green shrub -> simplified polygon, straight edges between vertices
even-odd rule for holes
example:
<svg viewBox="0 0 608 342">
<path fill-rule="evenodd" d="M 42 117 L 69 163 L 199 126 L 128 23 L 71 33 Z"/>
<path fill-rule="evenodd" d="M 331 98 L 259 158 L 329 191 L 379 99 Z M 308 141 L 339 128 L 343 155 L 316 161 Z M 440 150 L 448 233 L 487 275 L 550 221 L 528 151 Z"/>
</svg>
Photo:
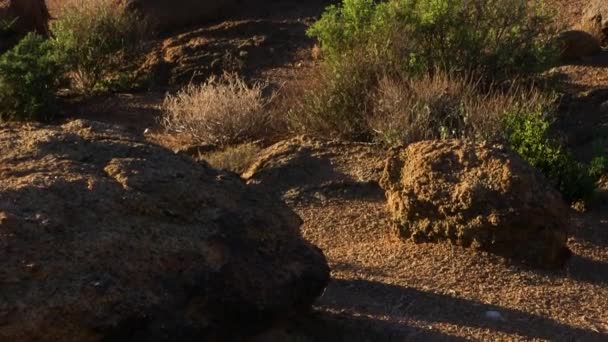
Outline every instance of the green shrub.
<svg viewBox="0 0 608 342">
<path fill-rule="evenodd" d="M 507 117 L 508 135 L 507 139 L 512 149 L 532 165 L 541 171 L 547 178 L 563 195 L 568 201 L 587 200 L 592 196 L 598 176 L 594 174 L 596 166 L 583 164 L 575 160 L 573 156 L 565 150 L 549 137 L 550 122 L 542 108 L 537 108 L 537 110 L 526 113 L 513 113 Z"/>
<path fill-rule="evenodd" d="M 533 74 L 544 70 L 556 60 L 558 49 L 553 45 L 555 34 L 551 29 L 551 18 L 540 1 L 516 0 L 395 0 L 384 2 L 369 0 L 344 0 L 341 6 L 329 6 L 321 18 L 310 29 L 307 34 L 318 39 L 325 57 L 332 64 L 341 63 L 344 57 L 355 51 L 364 51 L 369 62 L 380 64 L 384 70 L 413 72 L 432 71 L 438 68 L 447 71 L 475 72 L 492 79 L 504 79 L 511 76 Z"/>
<path fill-rule="evenodd" d="M 509 78 L 524 78 L 535 75 L 552 64 L 558 52 L 552 43 L 554 35 L 551 29 L 551 16 L 544 12 L 542 3 L 528 0 L 395 0 L 385 1 L 363 0 L 343 0 L 342 4 L 329 6 L 319 20 L 309 29 L 308 34 L 318 39 L 325 62 L 317 85 L 310 87 L 290 112 L 289 120 L 292 130 L 321 135 L 333 134 L 345 138 L 366 140 L 375 137 L 390 143 L 415 140 L 422 136 L 473 136 L 483 138 L 493 137 L 503 112 L 497 104 L 510 99 L 492 89 L 510 83 Z M 484 123 L 482 111 L 493 105 L 493 111 Z M 450 78 L 447 92 L 440 88 L 447 74 Z M 437 105 L 452 112 L 441 114 Z M 482 102 L 485 96 L 491 103 L 487 105 Z M 427 125 L 423 127 L 412 127 L 417 124 Z M 392 84 L 379 81 L 393 80 Z"/>
<path fill-rule="evenodd" d="M 594 179 L 598 180 L 603 176 L 607 174 L 608 174 L 608 156 L 602 155 L 596 157 L 590 162 L 589 167 L 589 173 Z"/>
<path fill-rule="evenodd" d="M 12 49 L 0 56 L 0 120 L 41 120 L 50 119 L 55 108 L 56 93 L 62 70 L 61 66 L 62 62 L 51 42 L 36 34 L 31 33 L 26 36 Z"/>
<path fill-rule="evenodd" d="M 129 57 L 140 48 L 145 27 L 139 17 L 126 9 L 125 1 L 119 3 L 113 0 L 72 0 L 65 3 L 61 10 L 61 16 L 56 20 L 52 22 L 51 30 L 58 48 L 64 51 L 68 57 L 67 62 L 74 87 L 81 91 L 86 93 L 107 87 L 108 80 L 116 79 L 128 63 Z"/>
<path fill-rule="evenodd" d="M 301 99 L 288 112 L 288 123 L 291 130 L 314 135 L 331 135 L 346 139 L 359 140 L 367 140 L 371 133 L 367 127 L 366 118 L 370 104 L 370 93 L 374 89 L 377 76 L 369 65 L 364 61 L 353 58 L 352 62 L 342 64 L 338 67 L 328 71 L 329 66 L 325 66 L 315 81 L 308 85 Z"/>
</svg>

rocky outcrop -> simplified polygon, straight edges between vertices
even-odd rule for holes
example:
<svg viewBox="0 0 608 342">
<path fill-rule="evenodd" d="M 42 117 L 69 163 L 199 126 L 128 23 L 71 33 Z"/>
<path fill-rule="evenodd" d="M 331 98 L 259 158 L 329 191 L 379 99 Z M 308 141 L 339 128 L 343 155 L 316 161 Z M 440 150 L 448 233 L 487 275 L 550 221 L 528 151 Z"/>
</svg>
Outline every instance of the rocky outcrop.
<svg viewBox="0 0 608 342">
<path fill-rule="evenodd" d="M 169 31 L 197 23 L 203 20 L 211 20 L 220 18 L 231 11 L 237 0 L 137 0 L 118 0 L 126 3 L 129 8 L 137 11 L 146 17 L 150 25 L 157 30 L 162 31 Z"/>
<path fill-rule="evenodd" d="M 242 176 L 251 186 L 260 188 L 265 191 L 278 193 L 288 200 L 308 194 L 330 195 L 334 193 L 354 191 L 359 195 L 363 195 L 370 190 L 375 189 L 381 176 L 386 153 L 379 145 L 323 140 L 305 136 L 301 136 L 292 139 L 280 142 L 265 149 L 257 160 Z"/>
<path fill-rule="evenodd" d="M 570 254 L 566 246 L 569 210 L 559 193 L 548 184 L 545 178 L 520 158 L 501 146 L 480 145 L 456 140 L 441 141 L 425 141 L 395 150 L 388 160 L 380 184 L 386 191 L 389 209 L 397 232 L 400 237 L 418 242 L 433 242 L 446 240 L 456 244 L 522 260 L 538 266 L 560 266 Z"/>
<path fill-rule="evenodd" d="M 598 39 L 601 43 L 604 46 L 608 45 L 608 2 L 604 0 L 590 0 L 583 13 L 583 16 L 581 24 L 582 29 L 590 33 Z"/>
<path fill-rule="evenodd" d="M 224 341 L 256 333 L 281 318 L 308 307 L 323 290 L 329 279 L 329 270 L 322 252 L 304 240 L 299 233 L 300 218 L 282 203 L 246 186 L 242 180 L 144 142 L 115 127 L 84 121 L 75 121 L 58 127 L 9 124 L 0 124 L 0 341 L 178 341 L 183 340 Z"/>
</svg>

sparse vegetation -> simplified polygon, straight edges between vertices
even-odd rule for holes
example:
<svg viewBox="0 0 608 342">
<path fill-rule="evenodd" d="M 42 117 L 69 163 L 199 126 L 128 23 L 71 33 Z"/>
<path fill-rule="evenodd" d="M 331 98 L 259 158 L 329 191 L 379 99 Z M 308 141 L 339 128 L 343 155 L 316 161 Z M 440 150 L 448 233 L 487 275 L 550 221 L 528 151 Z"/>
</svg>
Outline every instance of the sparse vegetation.
<svg viewBox="0 0 608 342">
<path fill-rule="evenodd" d="M 239 145 L 226 147 L 225 149 L 212 152 L 199 156 L 199 158 L 204 160 L 217 169 L 225 170 L 241 174 L 245 172 L 254 162 L 262 150 L 262 148 L 252 142 Z"/>
<path fill-rule="evenodd" d="M 120 79 L 124 82 L 124 67 L 128 64 L 128 57 L 139 49 L 145 30 L 145 25 L 141 19 L 131 11 L 126 10 L 126 2 L 118 2 L 111 0 L 70 0 L 63 5 L 60 17 L 52 23 L 51 29 L 57 48 L 65 52 L 68 57 L 66 61 L 74 88 L 85 93 L 89 93 L 95 90 L 106 90 L 113 80 Z"/>
<path fill-rule="evenodd" d="M 13 120 L 42 120 L 49 119 L 54 115 L 57 87 L 62 71 L 62 59 L 53 46 L 51 42 L 36 34 L 31 33 L 26 36 L 14 47 L 0 57 L 0 121 Z"/>
<path fill-rule="evenodd" d="M 341 5 L 329 7 L 320 20 L 311 27 L 309 34 L 318 39 L 328 62 L 334 65 L 342 64 L 345 57 L 356 53 L 371 64 L 377 64 L 386 72 L 426 72 L 438 69 L 478 74 L 489 78 L 493 81 L 509 77 L 533 74 L 545 69 L 555 61 L 557 50 L 553 43 L 556 33 L 552 29 L 552 17 L 540 1 L 516 0 L 433 0 L 429 1 L 409 0 L 396 0 L 381 2 L 370 0 L 344 0 Z"/>
<path fill-rule="evenodd" d="M 345 63 L 340 67 L 340 71 L 330 70 L 331 66 L 325 65 L 313 84 L 309 84 L 303 92 L 303 96 L 298 99 L 290 110 L 287 117 L 290 128 L 294 131 L 323 136 L 333 136 L 353 140 L 365 140 L 370 138 L 371 134 L 366 123 L 366 118 L 370 104 L 370 93 L 374 88 L 377 76 L 371 67 L 365 63 L 359 63 L 358 59 L 353 59 L 351 63 Z"/>
<path fill-rule="evenodd" d="M 235 74 L 227 73 L 220 77 L 213 76 L 201 85 L 189 85 L 174 95 L 166 96 L 163 106 L 164 113 L 160 123 L 169 131 L 189 134 L 195 142 L 222 146 L 236 144 L 263 138 L 267 131 L 271 119 L 265 108 L 270 101 L 263 93 L 266 84 L 257 82 L 249 85 L 242 78 Z"/>
<path fill-rule="evenodd" d="M 554 33 L 551 29 L 550 16 L 541 4 L 524 0 L 429 1 L 397 0 L 379 3 L 372 0 L 344 0 L 342 5 L 329 7 L 319 21 L 312 26 L 308 33 L 319 40 L 326 61 L 318 86 L 312 88 L 290 114 L 291 125 L 295 130 L 325 135 L 329 134 L 358 139 L 368 139 L 379 134 L 392 141 L 395 131 L 389 127 L 378 127 L 378 118 L 387 119 L 387 102 L 395 101 L 390 96 L 401 97 L 397 106 L 408 106 L 402 101 L 418 101 L 416 105 L 424 106 L 426 101 L 468 105 L 471 109 L 483 110 L 483 100 L 498 101 L 508 98 L 491 89 L 513 77 L 530 78 L 553 64 L 558 52 L 553 43 Z M 449 120 L 463 121 L 469 113 L 451 114 L 446 117 L 434 107 L 428 114 L 416 112 L 417 120 L 423 120 L 422 116 L 439 115 L 423 119 L 446 129 L 444 136 L 461 136 L 453 129 L 463 129 L 440 121 Z M 482 125 L 477 125 L 475 136 L 491 136 L 496 132 L 482 132 Z M 451 87 L 446 93 L 437 87 L 442 83 L 449 82 Z M 401 130 L 406 122 L 385 122 Z M 426 131 L 429 127 L 410 127 L 410 130 Z M 462 108 L 452 108 L 451 111 L 462 112 Z M 484 125 L 491 131 L 496 125 Z M 421 85 L 426 94 L 416 89 Z M 426 132 L 422 136 L 437 136 Z M 415 92 L 407 95 L 402 91 Z M 423 99 L 424 95 L 435 98 Z"/>
<path fill-rule="evenodd" d="M 503 91 L 493 90 L 481 93 L 477 81 L 437 71 L 432 75 L 424 75 L 405 80 L 386 77 L 379 82 L 374 98 L 374 111 L 369 120 L 369 124 L 377 140 L 392 145 L 396 145 L 430 139 L 461 138 L 476 140 L 499 140 L 505 129 L 504 118 L 507 113 L 513 112 L 517 113 L 524 112 L 532 107 L 550 104 L 554 100 L 536 91 L 526 91 L 513 87 Z"/>
<path fill-rule="evenodd" d="M 596 157 L 589 165 L 576 161 L 569 152 L 555 142 L 549 135 L 550 121 L 544 108 L 539 107 L 528 112 L 510 113 L 506 118 L 508 133 L 507 141 L 514 150 L 532 165 L 539 169 L 564 196 L 569 201 L 573 202 L 577 200 L 590 200 L 593 195 L 597 182 L 608 165 L 604 156 Z"/>
</svg>

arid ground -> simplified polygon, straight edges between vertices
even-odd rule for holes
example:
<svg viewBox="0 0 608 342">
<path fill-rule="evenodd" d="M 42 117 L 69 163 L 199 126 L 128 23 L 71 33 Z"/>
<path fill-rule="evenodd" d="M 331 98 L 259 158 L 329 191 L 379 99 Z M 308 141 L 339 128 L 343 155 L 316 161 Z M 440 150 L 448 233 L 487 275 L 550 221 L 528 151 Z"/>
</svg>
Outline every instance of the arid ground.
<svg viewBox="0 0 608 342">
<path fill-rule="evenodd" d="M 416 244 L 397 240 L 389 225 L 385 197 L 373 176 L 363 180 L 356 178 L 357 171 L 347 166 L 336 172 L 346 174 L 352 181 L 340 186 L 322 185 L 312 187 L 287 179 L 285 188 L 276 189 L 303 220 L 302 234 L 323 250 L 332 268 L 332 281 L 310 315 L 295 322 L 280 322 L 274 331 L 258 338 L 262 341 L 311 341 L 498 340 L 608 341 L 608 207 L 597 206 L 582 213 L 573 211 L 568 244 L 575 255 L 562 270 L 541 270 L 507 262 L 501 258 L 445 244 Z M 149 52 L 183 60 L 180 78 L 186 79 L 208 71 L 195 61 L 213 50 L 235 56 L 240 71 L 254 79 L 268 79 L 274 87 L 282 89 L 287 103 L 290 93 L 303 86 L 314 74 L 317 63 L 312 52 L 314 42 L 305 36 L 306 27 L 320 14 L 326 3 L 322 1 L 286 1 L 274 8 L 255 8 L 242 17 L 183 30 L 181 34 L 158 38 Z M 608 99 L 608 52 L 575 64 L 556 68 L 566 97 L 555 128 L 580 158 L 585 159 L 592 143 L 608 136 L 608 112 L 599 106 Z M 124 125 L 141 134 L 149 127 L 148 138 L 173 149 L 187 148 L 179 136 L 167 136 L 159 130 L 156 122 L 165 92 L 175 90 L 170 87 L 153 91 L 101 96 L 82 102 L 68 101 L 63 110 L 63 119 L 86 118 Z M 561 1 L 552 1 L 565 23 L 575 23 L 580 15 L 581 1 Z M 358 167 L 377 168 L 383 152 L 378 150 L 377 158 L 355 154 L 347 156 L 358 161 Z M 341 150 L 334 150 L 327 157 L 328 165 L 340 165 Z M 283 109 L 281 102 L 273 109 L 279 112 Z"/>
</svg>

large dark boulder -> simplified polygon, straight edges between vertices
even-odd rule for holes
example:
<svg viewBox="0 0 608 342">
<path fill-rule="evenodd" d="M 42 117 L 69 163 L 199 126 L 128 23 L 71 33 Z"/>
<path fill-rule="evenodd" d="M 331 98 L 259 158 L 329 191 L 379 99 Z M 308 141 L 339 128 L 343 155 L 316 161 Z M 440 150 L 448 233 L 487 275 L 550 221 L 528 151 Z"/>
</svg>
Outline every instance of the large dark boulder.
<svg viewBox="0 0 608 342">
<path fill-rule="evenodd" d="M 322 252 L 300 236 L 300 218 L 282 203 L 264 193 L 248 187 L 236 176 L 221 172 L 147 143 L 116 128 L 93 122 L 75 121 L 59 127 L 9 124 L 0 124 L 0 341 L 226 341 L 254 334 L 270 326 L 276 320 L 307 309 L 322 292 L 329 280 L 329 270 Z"/>
<path fill-rule="evenodd" d="M 385 189 L 389 207 L 397 234 L 404 239 L 422 242 L 450 241 L 455 244 L 473 248 L 524 261 L 534 265 L 551 267 L 561 265 L 570 254 L 566 246 L 569 217 L 569 209 L 558 192 L 550 186 L 541 174 L 516 155 L 503 147 L 469 143 L 457 140 L 425 141 L 395 150 L 388 160 L 380 185 Z"/>
</svg>

